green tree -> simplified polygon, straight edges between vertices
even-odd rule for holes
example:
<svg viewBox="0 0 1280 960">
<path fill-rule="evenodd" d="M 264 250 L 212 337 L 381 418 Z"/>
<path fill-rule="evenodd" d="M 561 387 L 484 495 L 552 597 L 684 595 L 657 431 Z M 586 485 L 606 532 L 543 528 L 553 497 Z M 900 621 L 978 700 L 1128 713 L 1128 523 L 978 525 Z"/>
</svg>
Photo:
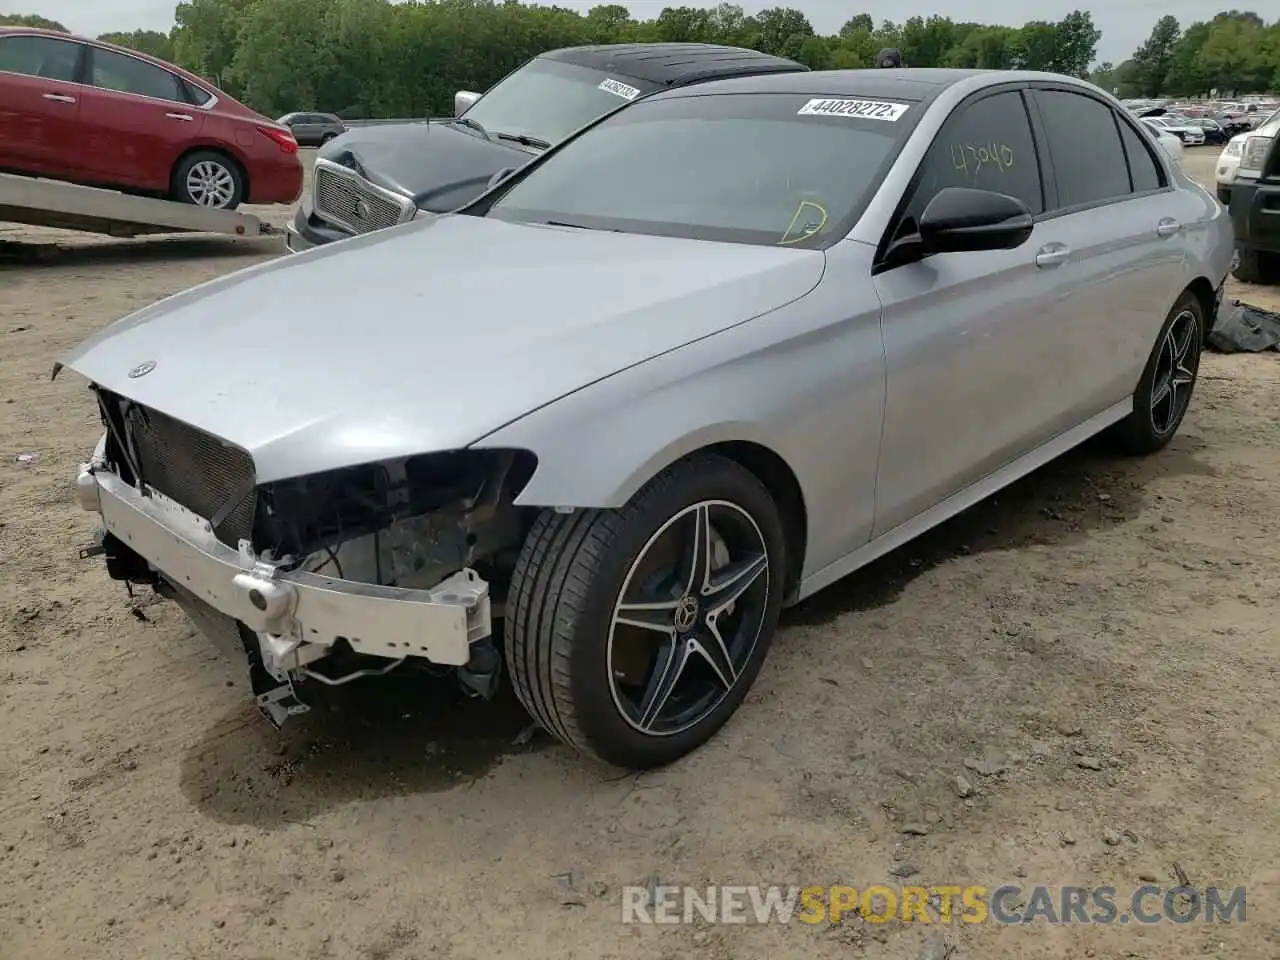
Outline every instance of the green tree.
<svg viewBox="0 0 1280 960">
<path fill-rule="evenodd" d="M 1143 94 L 1148 97 L 1156 97 L 1165 91 L 1171 68 L 1182 37 L 1181 27 L 1175 17 L 1167 14 L 1158 20 L 1149 37 L 1135 52 L 1132 58 L 1138 71 Z"/>
<path fill-rule="evenodd" d="M 0 25 L 29 27 L 68 32 L 67 28 L 60 23 L 35 14 L 0 14 Z"/>
<path fill-rule="evenodd" d="M 780 5 L 749 17 L 739 4 L 664 7 L 653 19 L 637 19 L 623 3 L 602 3 L 583 13 L 555 6 L 505 0 L 179 0 L 169 38 L 147 31 L 108 34 L 105 38 L 180 63 L 270 116 L 301 108 L 334 111 L 349 117 L 439 115 L 450 112 L 457 89 L 484 90 L 534 55 L 549 49 L 588 43 L 668 41 L 706 41 L 754 48 L 796 59 L 815 69 L 866 68 L 882 47 L 898 47 L 911 67 L 1027 68 L 1086 76 L 1100 36 L 1088 13 L 1076 10 L 1056 22 L 1034 21 L 1018 27 L 987 25 L 933 16 L 876 24 L 868 13 L 855 13 L 834 36 L 820 36 L 800 10 Z M 1102 64 L 1090 75 L 1102 86 L 1132 97 L 1153 84 L 1179 95 L 1217 88 L 1242 92 L 1267 89 L 1280 82 L 1280 21 L 1269 25 L 1255 14 L 1231 10 L 1178 34 L 1176 20 L 1163 17 L 1134 57 L 1117 65 Z M 30 16 L 2 18 L 10 22 L 49 22 Z"/>
<path fill-rule="evenodd" d="M 169 35 L 150 30 L 135 30 L 130 32 L 115 32 L 102 34 L 97 38 L 102 41 L 131 49 L 170 62 L 174 60 L 173 44 Z"/>
</svg>

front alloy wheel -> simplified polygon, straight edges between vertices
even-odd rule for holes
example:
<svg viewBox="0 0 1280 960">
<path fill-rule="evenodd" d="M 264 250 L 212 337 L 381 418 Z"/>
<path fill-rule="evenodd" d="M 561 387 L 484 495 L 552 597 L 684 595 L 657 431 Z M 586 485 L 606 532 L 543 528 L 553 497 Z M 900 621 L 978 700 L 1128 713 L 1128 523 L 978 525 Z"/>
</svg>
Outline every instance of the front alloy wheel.
<svg viewBox="0 0 1280 960">
<path fill-rule="evenodd" d="M 627 574 L 611 623 L 607 654 L 608 675 L 614 703 L 625 720 L 644 735 L 667 736 L 686 731 L 708 716 L 731 694 L 750 660 L 762 629 L 769 601 L 769 553 L 757 523 L 739 506 L 723 501 L 705 501 L 690 505 L 666 523 L 650 538 Z"/>
<path fill-rule="evenodd" d="M 785 552 L 781 521 L 769 492 L 755 476 L 735 462 L 714 454 L 695 454 L 665 470 L 619 510 L 546 511 L 538 518 L 525 542 L 511 584 L 504 648 L 517 696 L 539 724 L 566 743 L 615 765 L 636 769 L 655 767 L 683 756 L 710 738 L 738 707 L 757 674 L 775 630 L 783 591 Z"/>
</svg>

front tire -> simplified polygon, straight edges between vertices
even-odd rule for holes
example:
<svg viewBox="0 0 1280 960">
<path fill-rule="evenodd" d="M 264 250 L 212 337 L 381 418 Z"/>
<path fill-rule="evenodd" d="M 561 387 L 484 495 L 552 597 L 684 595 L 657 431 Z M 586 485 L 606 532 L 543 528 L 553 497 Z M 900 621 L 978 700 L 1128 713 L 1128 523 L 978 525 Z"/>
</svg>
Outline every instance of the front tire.
<svg viewBox="0 0 1280 960">
<path fill-rule="evenodd" d="M 214 151 L 197 151 L 183 158 L 174 169 L 171 184 L 172 200 L 212 209 L 235 210 L 244 198 L 245 188 L 244 177 L 237 164 L 225 155 Z"/>
<path fill-rule="evenodd" d="M 543 511 L 526 539 L 512 579 L 504 650 L 517 697 L 538 723 L 563 742 L 610 764 L 643 770 L 675 761 L 707 741 L 740 705 L 760 669 L 775 630 L 782 599 L 787 558 L 781 520 L 770 493 L 755 476 L 728 458 L 706 453 L 689 456 L 668 468 L 618 510 Z"/>
<path fill-rule="evenodd" d="M 1232 274 L 1237 280 L 1252 284 L 1267 284 L 1280 282 L 1280 265 L 1275 261 L 1280 260 L 1280 255 L 1273 254 L 1269 255 L 1256 249 L 1237 249 L 1238 256 L 1236 265 L 1232 270 Z"/>
<path fill-rule="evenodd" d="M 1113 435 L 1125 453 L 1137 455 L 1154 453 L 1166 446 L 1176 433 L 1186 413 L 1196 384 L 1205 332 L 1204 312 L 1198 297 L 1186 290 L 1171 310 L 1161 330 L 1134 394 L 1134 410 L 1115 427 Z"/>
</svg>

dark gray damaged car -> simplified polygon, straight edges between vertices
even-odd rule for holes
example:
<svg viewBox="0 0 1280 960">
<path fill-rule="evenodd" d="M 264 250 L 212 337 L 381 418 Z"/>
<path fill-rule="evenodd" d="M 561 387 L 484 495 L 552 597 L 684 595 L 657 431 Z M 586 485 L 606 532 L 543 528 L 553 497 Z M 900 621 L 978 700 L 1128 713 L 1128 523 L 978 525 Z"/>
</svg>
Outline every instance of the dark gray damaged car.
<svg viewBox="0 0 1280 960">
<path fill-rule="evenodd" d="M 288 247 L 296 251 L 409 221 L 421 211 L 440 213 L 454 210 L 474 199 L 500 178 L 598 118 L 655 92 L 717 79 L 808 70 L 798 62 L 737 47 L 696 43 L 588 45 L 549 51 L 523 64 L 483 95 L 460 91 L 455 99 L 455 117 L 416 123 L 356 128 L 323 144 L 317 156 L 312 187 L 289 228 Z"/>
</svg>

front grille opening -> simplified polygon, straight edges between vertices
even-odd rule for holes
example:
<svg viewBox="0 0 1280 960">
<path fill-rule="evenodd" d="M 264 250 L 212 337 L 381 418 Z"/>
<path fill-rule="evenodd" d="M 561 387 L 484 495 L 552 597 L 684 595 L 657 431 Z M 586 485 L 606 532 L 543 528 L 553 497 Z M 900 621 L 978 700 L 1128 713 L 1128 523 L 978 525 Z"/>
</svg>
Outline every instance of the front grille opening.
<svg viewBox="0 0 1280 960">
<path fill-rule="evenodd" d="M 360 233 L 369 232 L 402 223 L 404 207 L 362 184 L 359 180 L 323 167 L 317 167 L 314 172 L 315 182 L 315 210 L 321 216 Z"/>
<path fill-rule="evenodd" d="M 214 532 L 220 541 L 234 549 L 240 540 L 251 538 L 257 496 L 254 466 L 250 454 L 211 435 L 160 412 L 135 403 L 104 390 L 99 390 L 105 420 L 109 418 L 107 456 L 123 478 L 136 485 L 139 479 L 130 468 L 130 451 L 121 448 L 121 440 L 130 443 L 144 483 L 204 519 L 215 521 Z"/>
</svg>

